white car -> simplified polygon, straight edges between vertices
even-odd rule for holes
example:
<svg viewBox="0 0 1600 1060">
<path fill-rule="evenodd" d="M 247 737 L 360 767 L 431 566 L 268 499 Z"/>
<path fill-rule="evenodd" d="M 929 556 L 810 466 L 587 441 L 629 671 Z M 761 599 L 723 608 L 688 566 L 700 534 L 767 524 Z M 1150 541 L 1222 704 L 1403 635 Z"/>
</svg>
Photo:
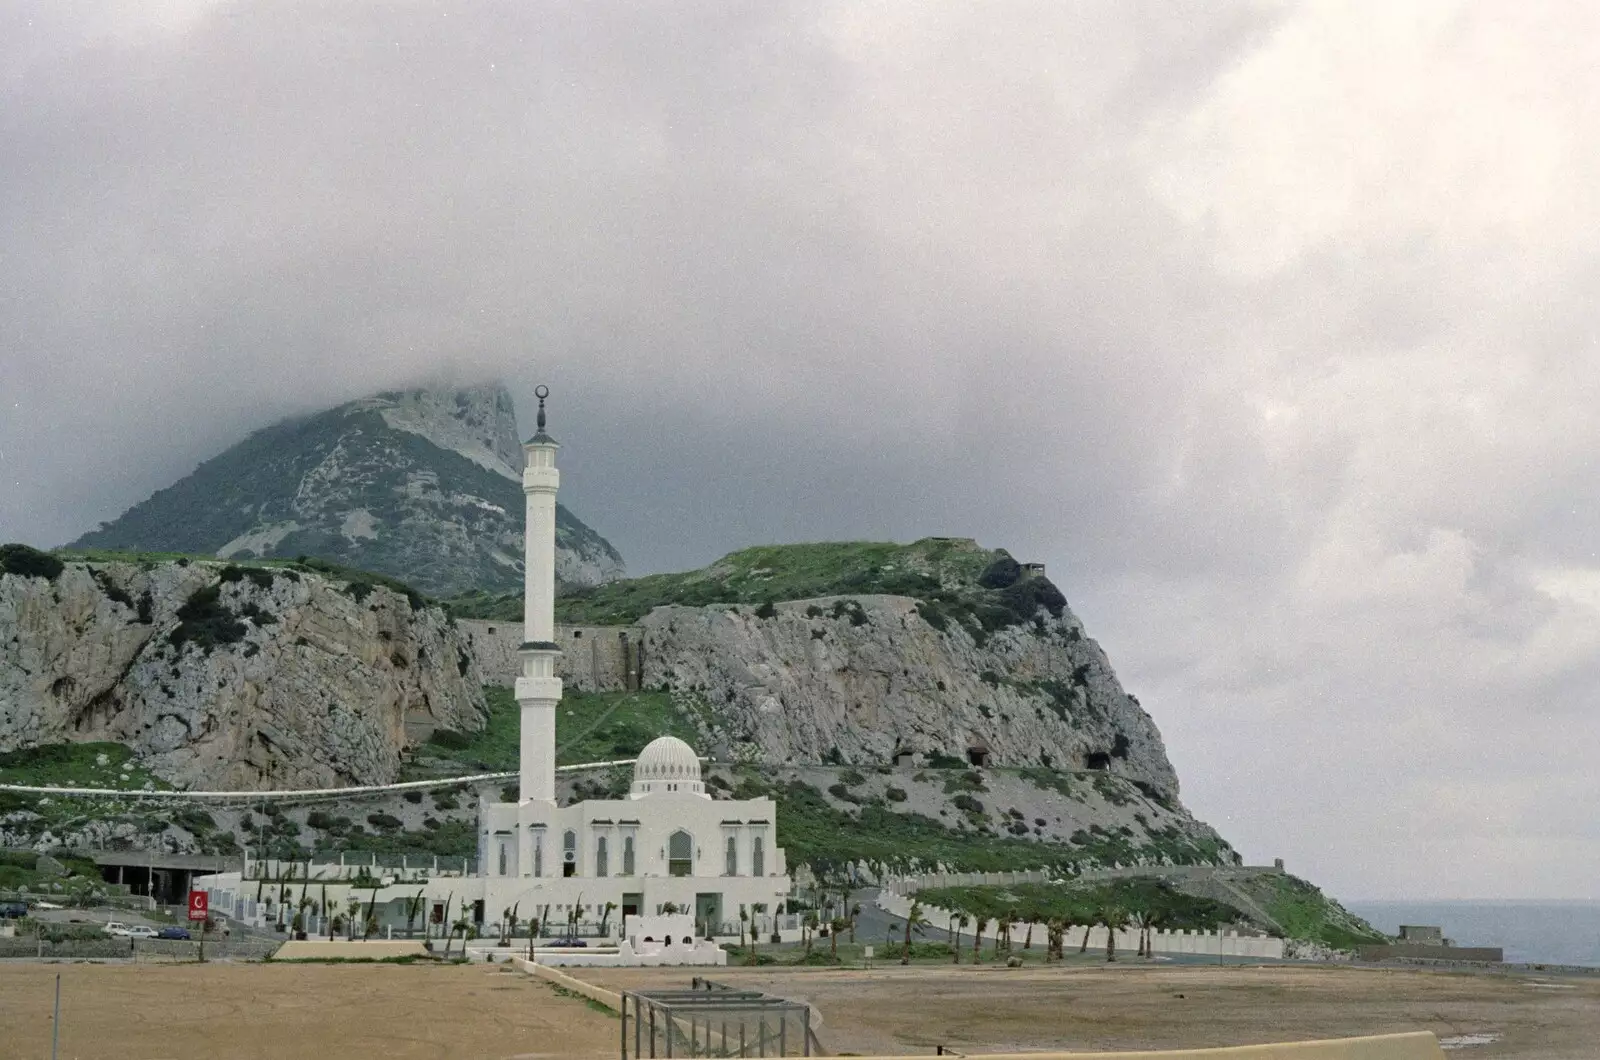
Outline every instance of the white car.
<svg viewBox="0 0 1600 1060">
<path fill-rule="evenodd" d="M 129 933 L 129 925 L 121 922 L 111 921 L 106 923 L 103 930 L 106 934 L 121 937 L 127 937 Z"/>
<path fill-rule="evenodd" d="M 132 925 L 127 928 L 125 933 L 128 937 L 135 938 L 153 938 L 157 936 L 158 932 L 155 928 L 145 925 Z"/>
</svg>

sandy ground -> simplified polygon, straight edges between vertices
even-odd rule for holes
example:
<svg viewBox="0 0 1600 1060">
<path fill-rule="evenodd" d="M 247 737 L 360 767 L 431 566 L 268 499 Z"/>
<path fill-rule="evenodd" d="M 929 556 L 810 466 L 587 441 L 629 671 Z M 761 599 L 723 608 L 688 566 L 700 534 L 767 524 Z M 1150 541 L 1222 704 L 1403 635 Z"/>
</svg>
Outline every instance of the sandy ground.
<svg viewBox="0 0 1600 1060">
<path fill-rule="evenodd" d="M 62 1060 L 203 1060 L 240 1057 L 250 1060 L 469 1058 L 616 1057 L 618 1021 L 505 966 L 193 964 L 110 965 L 18 963 L 0 963 L 0 1058 L 49 1057 L 55 975 L 62 974 Z"/>
<path fill-rule="evenodd" d="M 1442 1038 L 1471 1034 L 1499 1035 L 1499 1040 L 1449 1054 L 1467 1060 L 1511 1057 L 1547 1060 L 1594 1060 L 1600 1056 L 1600 982 L 1589 980 L 1307 966 L 1217 968 L 1140 966 L 1131 962 L 1117 967 L 1031 969 L 895 967 L 867 971 L 708 969 L 710 979 L 812 1002 L 824 1017 L 819 1037 L 830 1052 L 929 1053 L 939 1044 L 974 1053 L 1007 1050 L 1181 1048 L 1431 1030 Z M 689 970 L 656 970 L 580 970 L 581 978 L 616 989 L 687 986 Z"/>
<path fill-rule="evenodd" d="M 973 1053 L 1004 1050 L 1173 1048 L 1358 1035 L 1424 1029 L 1441 1035 L 1496 1034 L 1499 1039 L 1450 1054 L 1462 1060 L 1508 1057 L 1571 1060 L 1600 1058 L 1600 983 L 1594 980 L 1318 967 L 1209 968 L 1140 966 L 1132 962 L 1113 968 L 888 967 L 869 971 L 704 969 L 719 981 L 810 1001 L 823 1014 L 822 1039 L 829 1051 L 931 1053 L 939 1043 Z M 193 964 L 112 965 L 0 963 L 0 1058 L 49 1056 L 51 999 L 57 971 L 63 976 L 62 1058 L 160 1060 L 323 1058 L 342 1060 L 437 1058 L 615 1057 L 617 1020 L 504 966 Z M 580 970 L 581 977 L 612 988 L 685 987 L 695 969 Z"/>
</svg>

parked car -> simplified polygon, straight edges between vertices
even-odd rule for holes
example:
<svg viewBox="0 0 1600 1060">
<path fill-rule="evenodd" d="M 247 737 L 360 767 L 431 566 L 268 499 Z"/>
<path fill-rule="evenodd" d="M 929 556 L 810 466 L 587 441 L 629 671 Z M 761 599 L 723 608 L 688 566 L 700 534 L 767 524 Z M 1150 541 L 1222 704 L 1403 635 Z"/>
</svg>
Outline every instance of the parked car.
<svg viewBox="0 0 1600 1060">
<path fill-rule="evenodd" d="M 127 937 L 129 933 L 129 927 L 126 923 L 114 921 L 108 921 L 105 925 L 103 929 L 106 934 L 119 937 Z"/>
<path fill-rule="evenodd" d="M 554 939 L 546 945 L 550 948 L 585 948 L 589 945 L 586 940 L 576 938 Z"/>
<path fill-rule="evenodd" d="M 133 938 L 156 938 L 158 933 L 155 928 L 145 925 L 131 925 L 126 930 L 126 936 Z"/>
<path fill-rule="evenodd" d="M 177 926 L 162 927 L 156 934 L 155 937 L 160 939 L 177 940 L 191 940 L 192 936 L 189 930 L 185 928 Z"/>
<path fill-rule="evenodd" d="M 27 907 L 25 902 L 2 902 L 0 906 L 0 919 L 13 919 L 27 916 Z"/>
</svg>

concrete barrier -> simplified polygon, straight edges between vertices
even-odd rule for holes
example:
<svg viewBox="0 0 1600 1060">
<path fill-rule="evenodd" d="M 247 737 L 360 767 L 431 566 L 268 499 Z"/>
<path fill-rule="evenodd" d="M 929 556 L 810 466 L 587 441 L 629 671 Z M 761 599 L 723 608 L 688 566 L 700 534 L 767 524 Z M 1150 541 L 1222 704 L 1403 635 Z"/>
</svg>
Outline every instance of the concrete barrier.
<svg viewBox="0 0 1600 1060">
<path fill-rule="evenodd" d="M 525 957 L 514 957 L 511 963 L 524 972 L 594 1001 L 617 1013 L 621 1012 L 621 993 L 599 987 L 567 974 L 553 967 L 528 961 Z"/>
<path fill-rule="evenodd" d="M 1071 1053 L 1066 1052 L 989 1054 L 973 1054 L 975 1060 L 981 1055 L 981 1060 L 1443 1060 L 1443 1052 L 1436 1037 L 1430 1031 L 1343 1039 L 1261 1044 L 1230 1047 L 1160 1051 Z M 874 1060 L 921 1060 L 924 1056 L 896 1055 L 877 1056 Z"/>
<path fill-rule="evenodd" d="M 313 959 L 378 959 L 407 956 L 427 957 L 428 952 L 419 940 L 309 940 L 284 942 L 274 955 L 274 960 Z"/>
</svg>

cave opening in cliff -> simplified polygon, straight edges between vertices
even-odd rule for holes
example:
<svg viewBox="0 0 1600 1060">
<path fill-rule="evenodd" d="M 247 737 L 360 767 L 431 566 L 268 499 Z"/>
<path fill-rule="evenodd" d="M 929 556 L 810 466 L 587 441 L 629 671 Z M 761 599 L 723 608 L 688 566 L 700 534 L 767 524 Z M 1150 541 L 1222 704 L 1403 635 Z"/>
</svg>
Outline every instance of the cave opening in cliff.
<svg viewBox="0 0 1600 1060">
<path fill-rule="evenodd" d="M 980 768 L 988 766 L 990 753 L 988 749 L 981 745 L 968 746 L 967 754 L 969 765 Z"/>
</svg>

